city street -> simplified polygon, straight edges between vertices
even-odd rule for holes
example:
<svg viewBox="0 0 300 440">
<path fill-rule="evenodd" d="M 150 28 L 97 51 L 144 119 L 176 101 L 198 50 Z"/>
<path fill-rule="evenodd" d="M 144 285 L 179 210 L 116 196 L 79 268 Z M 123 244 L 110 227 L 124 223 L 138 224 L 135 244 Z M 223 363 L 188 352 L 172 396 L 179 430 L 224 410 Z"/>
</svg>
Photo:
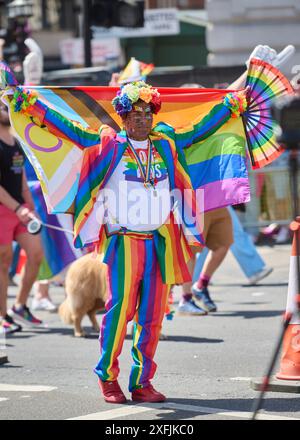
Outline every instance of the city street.
<svg viewBox="0 0 300 440">
<path fill-rule="evenodd" d="M 49 326 L 45 329 L 33 330 L 25 329 L 21 332 L 8 337 L 6 352 L 10 362 L 0 366 L 0 420 L 7 420 L 47 420 L 60 419 L 139 420 L 245 420 L 250 418 L 254 400 L 259 394 L 250 387 L 250 380 L 264 375 L 269 364 L 280 331 L 282 315 L 286 306 L 290 248 L 289 244 L 279 246 L 258 248 L 268 265 L 275 267 L 273 273 L 256 286 L 243 285 L 246 281 L 231 253 L 213 279 L 211 295 L 217 302 L 218 309 L 217 313 L 202 317 L 176 316 L 173 321 L 164 321 L 163 333 L 169 338 L 160 342 L 155 359 L 158 364 L 158 370 L 153 383 L 157 389 L 167 395 L 168 400 L 161 404 L 140 404 L 110 405 L 105 403 L 100 394 L 93 368 L 98 359 L 98 335 L 91 331 L 87 317 L 83 324 L 90 337 L 83 339 L 74 338 L 72 327 L 63 324 L 58 315 L 45 312 L 37 313 Z M 299 395 L 291 393 L 267 392 L 259 417 L 266 419 L 300 419 Z M 129 398 L 127 383 L 130 367 L 130 337 L 127 336 L 120 360 L 121 373 L 120 383 Z M 62 287 L 51 287 L 51 295 L 55 303 L 59 304 L 63 300 L 64 292 Z M 13 301 L 17 287 L 9 287 L 9 304 Z M 177 286 L 175 293 L 175 308 L 182 290 Z M 278 363 L 274 372 L 278 371 Z"/>
</svg>

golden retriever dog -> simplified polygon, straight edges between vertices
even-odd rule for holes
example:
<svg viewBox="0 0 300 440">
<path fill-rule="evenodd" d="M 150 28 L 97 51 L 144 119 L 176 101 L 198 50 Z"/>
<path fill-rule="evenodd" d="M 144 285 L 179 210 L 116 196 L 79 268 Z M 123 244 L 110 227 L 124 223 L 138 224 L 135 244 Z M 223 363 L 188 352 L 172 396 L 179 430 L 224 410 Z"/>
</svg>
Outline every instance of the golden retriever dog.
<svg viewBox="0 0 300 440">
<path fill-rule="evenodd" d="M 60 306 L 58 312 L 60 317 L 65 324 L 74 324 L 74 337 L 84 337 L 85 334 L 81 326 L 82 319 L 87 314 L 95 331 L 99 332 L 99 325 L 96 318 L 96 313 L 104 309 L 106 298 L 106 275 L 107 267 L 102 261 L 103 256 L 100 255 L 95 258 L 92 254 L 87 254 L 74 261 L 70 266 L 66 275 L 65 285 L 66 297 L 64 301 Z"/>
</svg>

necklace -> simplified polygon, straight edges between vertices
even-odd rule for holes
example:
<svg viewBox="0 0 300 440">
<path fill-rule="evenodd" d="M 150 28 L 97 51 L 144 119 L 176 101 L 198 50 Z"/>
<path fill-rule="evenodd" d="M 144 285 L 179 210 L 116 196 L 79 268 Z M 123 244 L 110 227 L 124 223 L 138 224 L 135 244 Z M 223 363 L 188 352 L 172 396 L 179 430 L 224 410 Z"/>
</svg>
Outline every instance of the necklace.
<svg viewBox="0 0 300 440">
<path fill-rule="evenodd" d="M 155 157 L 154 148 L 149 138 L 148 139 L 148 146 L 146 167 L 144 167 L 140 158 L 136 152 L 128 137 L 127 137 L 129 152 L 132 155 L 136 162 L 140 171 L 140 173 L 144 181 L 143 180 L 144 187 L 148 189 L 153 188 L 154 192 L 154 196 L 157 196 L 157 191 L 155 187 L 156 183 L 155 172 Z M 152 171 L 153 171 L 151 176 L 151 170 L 152 156 L 154 160 Z"/>
<path fill-rule="evenodd" d="M 154 191 L 153 193 L 155 197 L 157 196 L 156 183 L 157 185 L 156 170 L 156 151 L 154 146 L 151 142 L 152 149 L 153 165 L 153 187 Z"/>
</svg>

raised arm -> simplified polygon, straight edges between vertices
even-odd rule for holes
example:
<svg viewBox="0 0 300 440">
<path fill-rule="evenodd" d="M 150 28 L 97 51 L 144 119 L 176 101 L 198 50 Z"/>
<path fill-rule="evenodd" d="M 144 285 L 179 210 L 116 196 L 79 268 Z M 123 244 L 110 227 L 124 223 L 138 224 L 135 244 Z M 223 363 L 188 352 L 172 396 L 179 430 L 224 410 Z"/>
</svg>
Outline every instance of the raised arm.
<svg viewBox="0 0 300 440">
<path fill-rule="evenodd" d="M 195 120 L 190 124 L 182 128 L 175 130 L 176 145 L 181 148 L 188 148 L 194 144 L 204 140 L 213 134 L 232 117 L 239 117 L 245 110 L 247 106 L 246 95 L 246 90 L 228 93 L 224 98 L 222 103 L 215 105 L 206 116 L 202 116 Z"/>
<path fill-rule="evenodd" d="M 33 118 L 33 121 L 42 127 L 45 126 L 49 132 L 59 137 L 62 137 L 75 143 L 78 147 L 82 149 L 99 144 L 100 140 L 99 133 L 92 129 L 83 127 L 82 125 L 75 121 L 70 120 L 38 99 L 36 95 L 32 92 L 23 88 L 17 87 L 10 103 L 11 111 L 19 111 Z"/>
<path fill-rule="evenodd" d="M 248 71 L 246 70 L 245 72 L 232 83 L 228 86 L 228 89 L 231 90 L 236 90 L 241 89 L 245 87 Z"/>
</svg>

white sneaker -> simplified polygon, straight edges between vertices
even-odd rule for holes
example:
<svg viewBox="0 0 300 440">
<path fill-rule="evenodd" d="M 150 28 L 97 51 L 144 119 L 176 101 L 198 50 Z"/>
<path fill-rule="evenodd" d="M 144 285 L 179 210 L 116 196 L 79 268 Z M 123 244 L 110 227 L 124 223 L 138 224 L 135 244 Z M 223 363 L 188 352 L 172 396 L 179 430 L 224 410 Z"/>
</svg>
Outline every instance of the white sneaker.
<svg viewBox="0 0 300 440">
<path fill-rule="evenodd" d="M 43 310 L 51 312 L 53 312 L 57 311 L 57 306 L 56 306 L 47 298 L 43 298 L 39 299 L 33 298 L 31 306 L 32 310 Z"/>
<path fill-rule="evenodd" d="M 196 304 L 192 299 L 188 300 L 182 300 L 179 302 L 178 309 L 178 313 L 181 315 L 197 315 L 199 316 L 208 314 L 207 313 L 207 312 L 198 306 Z"/>
<path fill-rule="evenodd" d="M 250 277 L 249 278 L 249 284 L 256 284 L 256 283 L 264 278 L 270 274 L 273 270 L 273 268 L 271 267 L 265 267 L 265 268 L 261 270 L 261 271 Z"/>
</svg>

